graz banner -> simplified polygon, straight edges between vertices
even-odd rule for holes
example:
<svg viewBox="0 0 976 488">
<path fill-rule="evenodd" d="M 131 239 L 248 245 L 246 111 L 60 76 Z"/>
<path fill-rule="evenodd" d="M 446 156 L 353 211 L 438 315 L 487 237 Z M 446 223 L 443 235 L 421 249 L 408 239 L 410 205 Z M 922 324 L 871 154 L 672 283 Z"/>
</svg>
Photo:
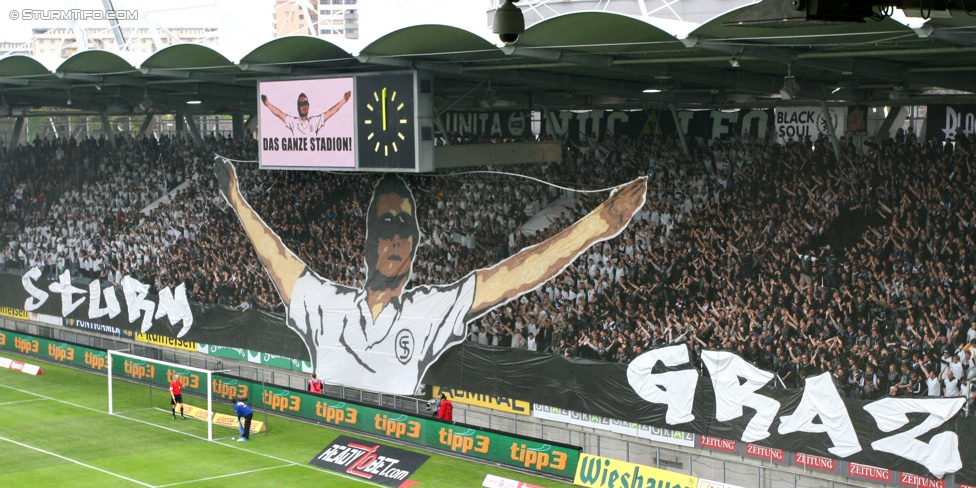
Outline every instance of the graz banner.
<svg viewBox="0 0 976 488">
<path fill-rule="evenodd" d="M 309 464 L 392 487 L 409 486 L 403 483 L 428 460 L 429 456 L 373 442 L 345 436 L 339 436 L 327 447 L 311 460 Z"/>
<path fill-rule="evenodd" d="M 628 365 L 538 356 L 524 351 L 494 348 L 467 343 L 447 353 L 444 360 L 428 372 L 427 380 L 491 394 L 502 391 L 535 404 L 568 406 L 576 412 L 601 412 L 606 416 L 640 424 L 699 434 L 702 447 L 738 451 L 738 444 L 758 444 L 775 449 L 761 454 L 779 458 L 781 450 L 804 454 L 793 462 L 817 469 L 831 469 L 840 460 L 936 478 L 955 472 L 957 481 L 970 482 L 975 478 L 976 450 L 972 444 L 961 440 L 976 437 L 976 422 L 960 416 L 965 398 L 912 398 L 888 397 L 873 401 L 853 400 L 840 396 L 827 373 L 808 377 L 802 391 L 773 388 L 773 373 L 761 370 L 736 354 L 722 351 L 703 351 L 700 357 L 708 375 L 694 368 L 686 345 L 667 346 L 644 353 Z M 531 376 L 546 379 L 547 389 L 510 380 Z"/>
<path fill-rule="evenodd" d="M 870 402 L 843 398 L 836 392 L 827 373 L 808 378 L 804 391 L 774 389 L 768 386 L 773 373 L 762 371 L 736 355 L 717 351 L 703 351 L 702 359 L 711 377 L 702 376 L 692 367 L 686 346 L 671 346 L 647 352 L 628 365 L 569 360 L 557 356 L 466 343 L 450 349 L 427 372 L 423 382 L 495 396 L 506 397 L 662 428 L 763 445 L 786 451 L 798 452 L 935 478 L 954 472 L 959 481 L 976 483 L 976 447 L 959 439 L 976 438 L 976 426 L 971 418 L 959 418 L 964 398 L 915 399 L 911 398 L 886 398 Z M 41 339 L 26 340 L 8 335 L 6 344 L 27 354 L 41 352 Z M 270 392 L 268 404 L 276 408 L 299 407 L 299 401 L 281 398 Z M 395 434 L 403 423 L 377 419 L 375 431 L 387 431 L 392 424 Z M 0 293 L 0 300 L 28 295 L 19 281 L 10 293 Z M 663 373 L 651 373 L 652 365 L 660 363 L 671 369 Z M 84 361 L 104 363 L 104 358 L 84 353 Z M 127 329 L 133 328 L 121 315 L 116 319 Z M 410 346 L 410 337 L 405 334 L 399 344 Z M 10 276 L 1 276 L 0 283 L 10 284 Z M 513 382 L 509 379 L 526 377 L 526 381 Z M 401 435 L 417 432 L 410 428 Z M 738 378 L 750 379 L 741 385 Z"/>
<path fill-rule="evenodd" d="M 928 105 L 927 109 L 926 122 L 926 139 L 935 138 L 939 140 L 953 140 L 964 135 L 970 135 L 976 132 L 976 105 Z"/>
</svg>

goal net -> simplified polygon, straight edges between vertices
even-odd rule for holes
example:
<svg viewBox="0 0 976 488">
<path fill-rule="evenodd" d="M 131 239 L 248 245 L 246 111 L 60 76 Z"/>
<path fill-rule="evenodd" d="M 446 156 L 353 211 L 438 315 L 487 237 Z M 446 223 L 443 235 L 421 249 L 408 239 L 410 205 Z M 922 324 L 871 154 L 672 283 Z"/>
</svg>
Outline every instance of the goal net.
<svg viewBox="0 0 976 488">
<path fill-rule="evenodd" d="M 158 423 L 157 416 L 165 415 L 167 419 L 174 414 L 169 385 L 177 376 L 180 381 L 184 406 L 183 414 L 187 420 L 182 420 L 179 406 L 175 406 L 175 417 L 180 423 L 173 428 L 190 433 L 201 433 L 205 423 L 206 439 L 211 440 L 232 437 L 238 434 L 235 412 L 230 402 L 220 402 L 212 394 L 213 375 L 212 371 L 142 357 L 115 351 L 108 351 L 108 397 L 110 414 L 123 414 Z M 227 416 L 231 416 L 234 421 L 228 421 Z"/>
</svg>

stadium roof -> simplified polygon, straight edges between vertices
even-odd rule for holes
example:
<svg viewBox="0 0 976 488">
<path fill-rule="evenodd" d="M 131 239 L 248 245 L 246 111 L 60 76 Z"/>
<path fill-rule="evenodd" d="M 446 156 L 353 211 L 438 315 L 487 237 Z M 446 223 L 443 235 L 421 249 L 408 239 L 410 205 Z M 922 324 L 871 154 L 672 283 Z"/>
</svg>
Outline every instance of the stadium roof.
<svg viewBox="0 0 976 488">
<path fill-rule="evenodd" d="M 729 108 L 819 104 L 823 99 L 832 104 L 899 105 L 945 102 L 974 103 L 976 95 L 976 17 L 956 10 L 950 18 L 926 19 L 897 15 L 881 21 L 825 25 L 813 23 L 785 28 L 731 25 L 726 22 L 749 6 L 721 14 L 702 24 L 656 20 L 643 16 L 593 11 L 577 11 L 535 21 L 515 44 L 505 45 L 477 33 L 446 25 L 421 25 L 404 28 L 377 38 L 356 54 L 320 38 L 296 36 L 275 39 L 256 48 L 239 59 L 230 59 L 212 48 L 195 44 L 174 45 L 151 54 L 87 50 L 61 61 L 15 55 L 0 59 L 0 111 L 10 106 L 14 114 L 43 107 L 69 107 L 78 110 L 113 114 L 142 113 L 150 101 L 152 110 L 167 113 L 256 113 L 255 84 L 260 79 L 327 76 L 415 68 L 435 72 L 435 109 L 506 108 L 538 109 L 649 108 L 664 106 Z M 789 102 L 780 98 L 786 75 L 794 75 L 800 90 Z M 200 100 L 200 105 L 187 106 L 189 100 Z"/>
</svg>

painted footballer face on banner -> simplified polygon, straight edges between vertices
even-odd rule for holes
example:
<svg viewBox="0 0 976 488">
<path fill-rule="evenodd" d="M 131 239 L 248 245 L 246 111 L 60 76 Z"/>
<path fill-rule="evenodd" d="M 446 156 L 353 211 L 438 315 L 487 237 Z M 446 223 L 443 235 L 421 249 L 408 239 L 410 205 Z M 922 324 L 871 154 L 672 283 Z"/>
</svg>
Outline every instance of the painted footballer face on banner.
<svg viewBox="0 0 976 488">
<path fill-rule="evenodd" d="M 404 276 L 410 269 L 411 256 L 414 243 L 413 236 L 408 235 L 404 237 L 398 233 L 393 233 L 389 238 L 377 237 L 378 258 L 376 264 L 376 272 L 386 277 L 394 278 Z M 388 209 L 381 217 L 384 227 L 394 227 L 414 217 L 408 213 L 402 212 L 396 213 Z"/>
<path fill-rule="evenodd" d="M 419 238 L 419 226 L 415 213 L 415 202 L 411 192 L 402 179 L 391 174 L 383 177 L 377 185 L 369 206 L 366 227 L 366 243 L 365 256 L 368 273 L 366 287 L 374 290 L 393 289 L 404 283 L 409 276 Z"/>
</svg>

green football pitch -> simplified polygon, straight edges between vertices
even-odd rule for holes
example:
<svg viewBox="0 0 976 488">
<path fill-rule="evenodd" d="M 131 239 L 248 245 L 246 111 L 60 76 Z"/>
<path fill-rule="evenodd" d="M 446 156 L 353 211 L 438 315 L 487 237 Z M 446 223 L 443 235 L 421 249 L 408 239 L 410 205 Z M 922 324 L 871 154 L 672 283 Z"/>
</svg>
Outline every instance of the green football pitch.
<svg viewBox="0 0 976 488">
<path fill-rule="evenodd" d="M 251 435 L 251 442 L 239 443 L 230 438 L 212 442 L 206 441 L 206 424 L 196 420 L 173 420 L 168 411 L 148 410 L 119 416 L 107 414 L 107 379 L 103 376 L 47 363 L 33 362 L 42 366 L 43 375 L 35 376 L 0 368 L 0 486 L 5 488 L 86 487 L 240 487 L 244 486 L 319 487 L 384 486 L 313 466 L 308 463 L 341 434 L 363 438 L 361 434 L 343 432 L 287 418 L 268 416 L 269 432 Z M 385 444 L 430 455 L 430 459 L 409 478 L 423 487 L 480 487 L 487 473 L 546 487 L 573 485 L 505 469 L 381 441 Z"/>
</svg>

